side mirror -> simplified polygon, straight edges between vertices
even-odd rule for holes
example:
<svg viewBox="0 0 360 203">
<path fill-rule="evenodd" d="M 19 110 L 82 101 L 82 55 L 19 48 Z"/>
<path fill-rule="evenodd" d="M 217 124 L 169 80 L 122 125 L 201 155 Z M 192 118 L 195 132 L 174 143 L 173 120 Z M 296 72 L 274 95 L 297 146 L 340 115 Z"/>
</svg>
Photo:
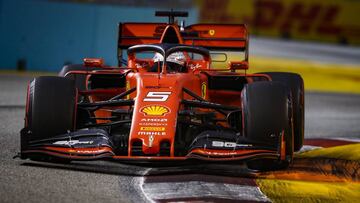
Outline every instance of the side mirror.
<svg viewBox="0 0 360 203">
<path fill-rule="evenodd" d="M 84 65 L 84 66 L 89 67 L 102 67 L 104 66 L 104 62 L 102 58 L 85 58 L 83 59 Z"/>
<path fill-rule="evenodd" d="M 229 67 L 232 71 L 239 70 L 247 70 L 249 69 L 248 62 L 246 61 L 232 61 L 230 62 L 229 63 Z"/>
<path fill-rule="evenodd" d="M 228 58 L 227 59 L 227 55 L 226 53 L 216 52 L 210 52 L 211 60 L 213 62 L 226 62 Z"/>
</svg>

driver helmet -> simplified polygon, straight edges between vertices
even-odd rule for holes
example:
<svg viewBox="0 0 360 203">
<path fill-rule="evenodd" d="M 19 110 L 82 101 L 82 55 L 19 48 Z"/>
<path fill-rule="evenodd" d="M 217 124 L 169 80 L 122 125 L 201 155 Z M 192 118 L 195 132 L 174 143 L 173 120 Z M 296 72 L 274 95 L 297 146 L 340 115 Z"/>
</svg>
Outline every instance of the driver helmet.
<svg viewBox="0 0 360 203">
<path fill-rule="evenodd" d="M 178 64 L 182 66 L 185 64 L 186 60 L 184 54 L 181 52 L 175 52 L 171 54 L 167 57 L 166 62 L 172 62 Z M 163 55 L 159 54 L 161 53 L 156 53 L 154 57 L 153 58 L 154 62 L 162 62 L 164 59 Z"/>
</svg>

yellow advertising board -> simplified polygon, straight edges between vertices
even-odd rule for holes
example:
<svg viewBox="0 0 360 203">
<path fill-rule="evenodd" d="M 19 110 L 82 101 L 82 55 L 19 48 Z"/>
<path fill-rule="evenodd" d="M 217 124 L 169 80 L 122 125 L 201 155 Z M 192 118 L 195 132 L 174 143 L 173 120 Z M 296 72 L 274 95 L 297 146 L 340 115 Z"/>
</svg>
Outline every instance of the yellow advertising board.
<svg viewBox="0 0 360 203">
<path fill-rule="evenodd" d="M 355 44 L 360 45 L 360 0 L 198 0 L 199 12 L 199 21 L 202 22 L 212 23 L 216 22 L 221 23 L 244 23 L 248 24 L 251 34 L 278 37 L 298 39 L 311 40 L 349 44 Z"/>
</svg>

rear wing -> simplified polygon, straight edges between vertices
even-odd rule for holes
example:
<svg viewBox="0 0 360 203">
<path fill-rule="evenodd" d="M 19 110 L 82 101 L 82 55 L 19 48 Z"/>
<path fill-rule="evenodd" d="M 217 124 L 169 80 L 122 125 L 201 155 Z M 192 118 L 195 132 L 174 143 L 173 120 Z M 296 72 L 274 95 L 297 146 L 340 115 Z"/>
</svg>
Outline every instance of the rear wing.
<svg viewBox="0 0 360 203">
<path fill-rule="evenodd" d="M 122 49 L 126 49 L 131 46 L 135 45 L 144 44 L 149 44 L 160 43 L 160 39 L 164 30 L 167 25 L 166 23 L 119 23 L 118 44 L 118 48 Z"/>
<path fill-rule="evenodd" d="M 233 51 L 241 51 L 245 52 L 245 61 L 248 61 L 248 32 L 245 24 L 196 24 L 185 27 L 174 26 L 178 28 L 177 30 L 180 34 L 183 43 L 187 45 L 200 46 L 210 50 Z M 160 41 L 165 29 L 169 24 L 165 23 L 119 23 L 118 46 L 118 56 L 120 61 L 122 58 L 122 50 L 134 45 L 143 44 L 164 43 Z"/>
<path fill-rule="evenodd" d="M 196 24 L 185 27 L 184 32 L 181 32 L 181 36 L 183 37 L 184 43 L 188 45 L 201 46 L 206 48 L 210 50 L 216 50 L 239 51 L 246 51 L 248 44 L 248 34 L 246 26 L 243 24 Z"/>
</svg>

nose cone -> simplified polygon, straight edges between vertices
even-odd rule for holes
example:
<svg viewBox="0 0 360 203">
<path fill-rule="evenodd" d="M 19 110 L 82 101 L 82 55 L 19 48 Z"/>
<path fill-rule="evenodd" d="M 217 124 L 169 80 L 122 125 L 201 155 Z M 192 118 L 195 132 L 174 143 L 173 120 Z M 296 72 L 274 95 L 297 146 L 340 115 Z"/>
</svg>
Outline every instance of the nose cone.
<svg viewBox="0 0 360 203">
<path fill-rule="evenodd" d="M 137 95 L 134 107 L 134 114 L 132 120 L 132 125 L 130 133 L 129 146 L 129 154 L 132 154 L 133 143 L 141 141 L 142 155 L 159 155 L 162 148 L 162 146 L 173 146 L 176 130 L 177 115 L 181 99 L 182 85 L 174 85 L 174 81 L 177 81 L 177 78 L 167 77 L 161 78 L 158 86 L 151 86 L 147 84 L 153 84 L 154 77 L 138 77 L 140 81 L 136 84 L 141 84 L 141 88 L 137 88 Z M 173 150 L 171 150 L 170 155 L 173 155 Z"/>
</svg>

